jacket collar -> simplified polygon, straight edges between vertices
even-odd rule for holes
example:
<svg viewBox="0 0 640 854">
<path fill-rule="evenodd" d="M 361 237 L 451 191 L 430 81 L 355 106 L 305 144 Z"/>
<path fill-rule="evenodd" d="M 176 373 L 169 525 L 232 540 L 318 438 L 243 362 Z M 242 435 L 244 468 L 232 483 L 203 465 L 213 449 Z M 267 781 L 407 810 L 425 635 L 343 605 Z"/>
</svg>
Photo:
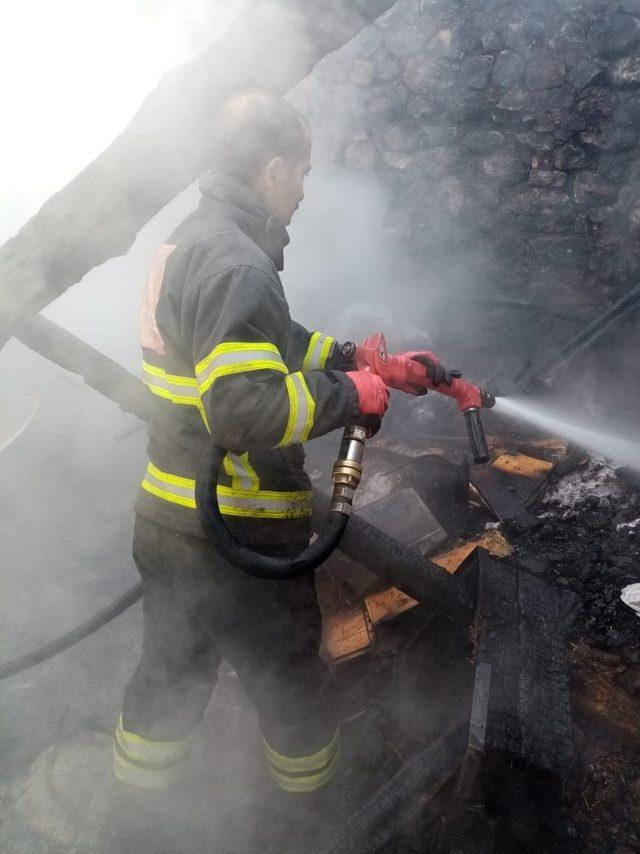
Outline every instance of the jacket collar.
<svg viewBox="0 0 640 854">
<path fill-rule="evenodd" d="M 282 270 L 284 265 L 283 249 L 289 242 L 289 236 L 285 227 L 277 218 L 269 213 L 249 186 L 230 176 L 220 172 L 209 172 L 200 180 L 199 187 L 201 193 L 200 208 L 204 212 L 215 211 L 234 223 L 268 255 L 278 270 Z"/>
</svg>

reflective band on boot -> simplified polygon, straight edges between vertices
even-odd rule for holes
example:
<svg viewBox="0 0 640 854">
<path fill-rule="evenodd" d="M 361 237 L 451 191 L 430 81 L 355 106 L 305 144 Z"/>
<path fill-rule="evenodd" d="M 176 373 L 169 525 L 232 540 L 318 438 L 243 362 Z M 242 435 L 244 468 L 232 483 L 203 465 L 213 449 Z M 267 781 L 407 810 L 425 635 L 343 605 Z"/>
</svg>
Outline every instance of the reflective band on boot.
<svg viewBox="0 0 640 854">
<path fill-rule="evenodd" d="M 334 776 L 340 756 L 340 731 L 337 729 L 330 743 L 313 754 L 300 757 L 288 757 L 276 752 L 263 737 L 265 755 L 270 774 L 279 787 L 289 792 L 311 792 L 323 786 Z"/>
<path fill-rule="evenodd" d="M 144 739 L 140 736 L 124 730 L 121 715 L 114 736 L 113 770 L 117 780 L 134 786 L 149 789 L 164 789 L 180 777 L 185 760 L 189 753 L 192 737 L 179 741 L 160 741 Z"/>
</svg>

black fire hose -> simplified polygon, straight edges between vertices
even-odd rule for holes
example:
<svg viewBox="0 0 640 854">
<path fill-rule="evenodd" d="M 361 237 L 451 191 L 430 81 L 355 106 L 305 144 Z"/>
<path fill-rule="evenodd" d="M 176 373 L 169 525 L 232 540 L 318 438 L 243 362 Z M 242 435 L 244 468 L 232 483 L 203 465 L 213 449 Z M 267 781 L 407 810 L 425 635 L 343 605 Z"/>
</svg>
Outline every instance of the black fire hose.
<svg viewBox="0 0 640 854">
<path fill-rule="evenodd" d="M 214 542 L 217 549 L 230 563 L 250 575 L 264 579 L 283 580 L 298 577 L 319 567 L 336 548 L 345 530 L 351 512 L 353 495 L 361 479 L 364 445 L 368 434 L 364 427 L 354 426 L 345 429 L 338 458 L 333 469 L 334 490 L 326 521 L 321 532 L 315 540 L 295 558 L 282 558 L 263 554 L 247 547 L 234 537 L 225 524 L 218 504 L 217 493 L 218 478 L 227 450 L 211 441 L 202 456 L 196 479 L 196 505 L 201 525 L 205 533 Z"/>
<path fill-rule="evenodd" d="M 408 548 L 378 528 L 352 512 L 352 498 L 361 474 L 361 462 L 366 432 L 363 428 L 354 427 L 345 429 L 338 459 L 333 468 L 334 487 L 332 497 L 314 490 L 314 529 L 319 529 L 316 519 L 325 518 L 319 538 L 293 559 L 276 558 L 251 550 L 238 541 L 226 526 L 218 505 L 216 490 L 219 471 L 226 451 L 211 442 L 202 458 L 196 481 L 196 500 L 200 521 L 205 532 L 214 542 L 217 550 L 230 562 L 243 571 L 260 578 L 278 580 L 297 577 L 314 569 L 327 559 L 338 545 L 346 555 L 366 566 L 378 577 L 396 586 L 436 611 L 457 616 L 472 612 L 475 593 L 465 583 L 423 557 L 418 551 Z"/>
<path fill-rule="evenodd" d="M 64 651 L 95 632 L 118 616 L 138 601 L 142 596 L 142 583 L 137 583 L 109 605 L 70 631 L 18 658 L 12 660 L 0 666 L 0 680 L 26 670 Z"/>
</svg>

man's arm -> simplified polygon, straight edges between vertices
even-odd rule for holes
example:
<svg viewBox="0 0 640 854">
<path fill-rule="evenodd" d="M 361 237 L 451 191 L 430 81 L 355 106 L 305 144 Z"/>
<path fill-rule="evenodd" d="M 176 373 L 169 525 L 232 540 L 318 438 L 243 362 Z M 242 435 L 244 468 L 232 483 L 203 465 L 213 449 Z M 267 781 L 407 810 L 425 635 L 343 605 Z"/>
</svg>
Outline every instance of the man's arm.
<svg viewBox="0 0 640 854">
<path fill-rule="evenodd" d="M 290 325 L 287 353 L 287 363 L 292 370 L 300 370 L 304 373 L 314 370 L 324 369 L 335 370 L 344 370 L 344 360 L 341 350 L 341 346 L 333 337 L 317 331 L 310 332 L 299 323 L 292 321 Z"/>
<path fill-rule="evenodd" d="M 265 272 L 249 266 L 236 266 L 201 283 L 190 307 L 194 320 L 193 361 L 200 394 L 211 433 L 217 443 L 236 453 L 258 448 L 269 448 L 299 443 L 361 419 L 356 387 L 345 374 L 330 370 L 288 371 L 283 355 L 287 347 L 290 322 L 287 304 L 276 284 Z M 311 335 L 304 353 L 309 350 Z"/>
</svg>

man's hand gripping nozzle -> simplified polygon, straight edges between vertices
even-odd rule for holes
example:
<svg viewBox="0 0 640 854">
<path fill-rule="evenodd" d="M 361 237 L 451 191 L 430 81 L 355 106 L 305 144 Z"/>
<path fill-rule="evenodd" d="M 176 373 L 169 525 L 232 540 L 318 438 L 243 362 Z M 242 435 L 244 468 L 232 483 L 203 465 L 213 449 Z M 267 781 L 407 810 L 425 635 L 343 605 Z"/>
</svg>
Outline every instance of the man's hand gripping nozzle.
<svg viewBox="0 0 640 854">
<path fill-rule="evenodd" d="M 380 377 L 389 387 L 420 395 L 432 390 L 453 398 L 464 415 L 473 458 L 476 463 L 486 463 L 490 459 L 486 439 L 480 417 L 480 409 L 484 407 L 491 408 L 495 403 L 495 397 L 482 386 L 463 380 L 459 371 L 447 370 L 431 351 L 413 351 L 389 354 L 383 333 L 375 333 L 355 348 L 353 357 L 358 370 L 369 371 Z"/>
</svg>

